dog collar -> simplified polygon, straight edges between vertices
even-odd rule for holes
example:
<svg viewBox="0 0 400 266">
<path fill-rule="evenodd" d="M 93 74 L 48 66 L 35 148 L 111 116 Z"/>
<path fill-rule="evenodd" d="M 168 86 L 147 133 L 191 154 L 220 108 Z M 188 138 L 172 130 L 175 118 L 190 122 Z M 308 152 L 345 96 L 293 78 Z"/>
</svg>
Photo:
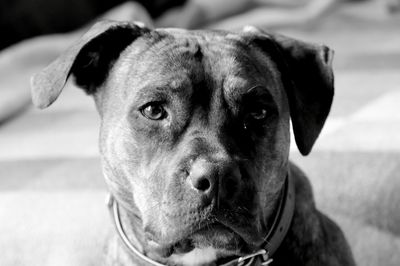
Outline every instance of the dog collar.
<svg viewBox="0 0 400 266">
<path fill-rule="evenodd" d="M 237 258 L 218 266 L 258 266 L 260 265 L 264 266 L 269 265 L 272 261 L 272 256 L 281 244 L 290 227 L 294 211 L 295 199 L 294 185 L 291 177 L 287 174 L 278 207 L 278 210 L 270 230 L 264 240 L 263 247 L 254 253 Z M 167 266 L 157 262 L 149 258 L 140 252 L 129 240 L 122 226 L 117 202 L 111 194 L 108 194 L 106 202 L 111 216 L 119 236 L 124 244 L 132 255 L 136 257 L 139 260 L 150 266 Z"/>
</svg>

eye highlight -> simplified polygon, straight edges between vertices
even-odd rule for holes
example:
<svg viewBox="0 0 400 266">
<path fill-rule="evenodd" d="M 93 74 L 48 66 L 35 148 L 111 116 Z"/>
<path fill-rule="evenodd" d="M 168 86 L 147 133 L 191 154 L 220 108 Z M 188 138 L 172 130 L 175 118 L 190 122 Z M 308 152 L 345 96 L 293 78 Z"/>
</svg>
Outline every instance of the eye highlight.
<svg viewBox="0 0 400 266">
<path fill-rule="evenodd" d="M 153 120 L 161 120 L 167 117 L 167 113 L 165 109 L 161 103 L 156 102 L 152 102 L 143 106 L 140 110 L 141 114 L 148 119 Z"/>
<path fill-rule="evenodd" d="M 257 120 L 261 120 L 265 119 L 268 113 L 266 109 L 261 107 L 262 108 L 255 109 L 257 110 L 253 110 L 248 114 L 250 115 L 252 119 Z"/>
<path fill-rule="evenodd" d="M 247 113 L 244 118 L 243 124 L 243 128 L 246 130 L 250 128 L 258 127 L 258 126 L 262 125 L 262 122 L 267 119 L 268 116 L 270 115 L 266 107 L 260 106 L 253 106 Z"/>
</svg>

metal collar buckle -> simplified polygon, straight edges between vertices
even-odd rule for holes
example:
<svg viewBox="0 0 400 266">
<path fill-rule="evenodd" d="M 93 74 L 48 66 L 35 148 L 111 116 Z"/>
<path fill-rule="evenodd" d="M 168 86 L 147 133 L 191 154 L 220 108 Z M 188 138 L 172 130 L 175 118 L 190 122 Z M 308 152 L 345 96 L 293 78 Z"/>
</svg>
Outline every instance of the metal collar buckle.
<svg viewBox="0 0 400 266">
<path fill-rule="evenodd" d="M 264 249 L 262 249 L 254 253 L 241 257 L 237 259 L 238 266 L 249 266 L 253 264 L 254 260 L 258 257 L 260 257 L 262 266 L 266 266 L 270 264 L 273 260 L 270 258 L 268 252 Z"/>
</svg>

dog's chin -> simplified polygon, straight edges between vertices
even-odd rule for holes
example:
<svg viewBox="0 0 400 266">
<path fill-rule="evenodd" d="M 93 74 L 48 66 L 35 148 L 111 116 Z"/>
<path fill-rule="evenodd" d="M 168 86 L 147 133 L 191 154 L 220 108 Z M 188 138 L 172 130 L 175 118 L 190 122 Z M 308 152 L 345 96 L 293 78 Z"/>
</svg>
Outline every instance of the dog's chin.
<svg viewBox="0 0 400 266">
<path fill-rule="evenodd" d="M 216 223 L 207 226 L 191 234 L 172 244 L 163 247 L 163 250 L 168 250 L 168 252 L 163 254 L 162 262 L 171 265 L 191 265 L 195 266 L 204 265 L 213 265 L 223 263 L 242 255 L 246 254 L 248 247 L 244 240 L 235 232 L 221 224 Z"/>
</svg>

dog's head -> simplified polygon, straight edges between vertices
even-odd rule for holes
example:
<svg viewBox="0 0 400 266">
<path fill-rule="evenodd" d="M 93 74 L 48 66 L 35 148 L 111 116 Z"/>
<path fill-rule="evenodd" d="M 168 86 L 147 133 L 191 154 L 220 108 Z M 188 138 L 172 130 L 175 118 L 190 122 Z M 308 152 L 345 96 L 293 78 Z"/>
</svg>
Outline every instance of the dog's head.
<svg viewBox="0 0 400 266">
<path fill-rule="evenodd" d="M 289 120 L 291 119 L 297 145 L 302 154 L 308 154 L 319 134 L 329 112 L 333 96 L 333 76 L 331 68 L 332 53 L 327 47 L 309 44 L 282 36 L 268 34 L 251 27 L 237 33 L 218 31 L 190 31 L 174 29 L 150 29 L 130 23 L 102 22 L 97 24 L 70 49 L 32 80 L 34 104 L 42 108 L 47 107 L 57 98 L 70 75 L 74 76 L 77 85 L 93 96 L 101 118 L 100 147 L 103 166 L 110 190 L 124 208 L 135 214 L 145 251 L 159 261 L 179 260 L 179 254 L 194 248 L 204 249 L 213 248 L 216 257 L 244 254 L 262 244 L 288 169 L 289 141 Z"/>
</svg>

